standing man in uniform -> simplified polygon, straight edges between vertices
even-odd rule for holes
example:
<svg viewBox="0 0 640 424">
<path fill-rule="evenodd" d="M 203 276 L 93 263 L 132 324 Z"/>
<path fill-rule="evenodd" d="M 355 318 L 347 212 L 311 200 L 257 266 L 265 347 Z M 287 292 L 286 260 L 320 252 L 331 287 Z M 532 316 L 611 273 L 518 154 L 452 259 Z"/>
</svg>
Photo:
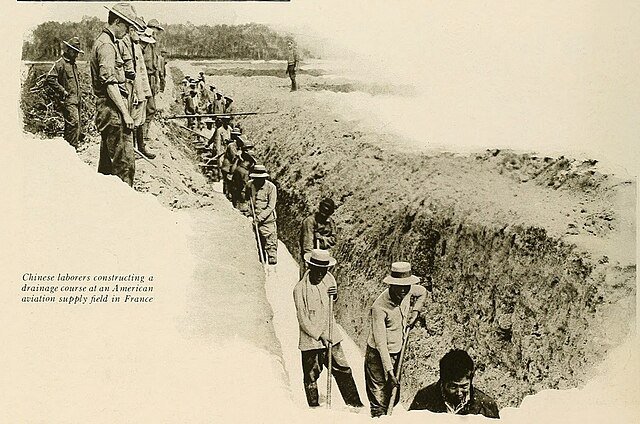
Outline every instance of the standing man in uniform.
<svg viewBox="0 0 640 424">
<path fill-rule="evenodd" d="M 148 100 L 152 95 L 144 59 L 143 46 L 154 43 L 155 40 L 144 35 L 144 32 L 139 32 L 132 28 L 129 35 L 133 42 L 135 70 L 136 76 L 134 83 L 134 92 L 132 117 L 134 120 L 134 143 L 137 147 L 140 153 L 150 159 L 154 159 L 157 155 L 147 151 L 144 138 L 144 131 L 143 126 L 146 119 L 146 105 Z M 139 19 L 138 23 L 144 26 L 143 22 Z"/>
<path fill-rule="evenodd" d="M 317 381 L 324 367 L 328 367 L 328 349 L 331 342 L 332 362 L 331 366 L 332 372 L 344 401 L 349 406 L 358 408 L 363 406 L 349 365 L 341 346 L 342 336 L 334 317 L 330 315 L 330 304 L 337 295 L 337 285 L 335 279 L 328 269 L 336 263 L 335 259 L 331 257 L 328 251 L 319 249 L 314 249 L 304 257 L 309 269 L 295 286 L 293 294 L 299 325 L 299 349 L 301 350 L 304 388 L 309 407 L 319 407 L 319 395 L 317 385 Z M 333 334 L 329 335 L 329 324 L 332 320 Z"/>
<path fill-rule="evenodd" d="M 155 43 L 147 43 L 147 45 L 143 47 L 144 58 L 150 87 L 152 92 L 152 97 L 148 99 L 146 107 L 146 114 L 145 123 L 143 127 L 143 137 L 145 144 L 149 142 L 149 127 L 151 122 L 155 116 L 156 112 L 156 104 L 155 97 L 159 90 L 159 74 L 158 59 L 155 50 Z M 144 36 L 155 41 L 153 34 L 153 30 L 148 24 L 144 34 Z"/>
<path fill-rule="evenodd" d="M 127 102 L 129 94 L 126 90 L 125 81 L 124 63 L 117 44 L 128 32 L 130 26 L 139 26 L 135 23 L 137 17 L 134 7 L 127 3 L 119 3 L 109 9 L 108 23 L 94 43 L 90 60 L 90 66 L 93 90 L 96 97 L 96 128 L 101 134 L 100 158 L 97 172 L 107 175 L 116 175 L 132 187 L 135 171 L 135 159 L 133 145 L 129 138 L 125 137 L 125 133 L 131 134 L 134 123 L 127 106 Z"/>
<path fill-rule="evenodd" d="M 290 40 L 288 43 L 287 69 L 287 73 L 291 80 L 291 91 L 297 91 L 296 74 L 298 68 L 299 60 L 298 52 L 293 43 L 294 42 Z"/>
<path fill-rule="evenodd" d="M 64 139 L 77 150 L 81 139 L 81 97 L 76 60 L 78 54 L 85 52 L 80 49 L 80 41 L 78 37 L 74 37 L 67 41 L 63 41 L 65 47 L 62 56 L 53 65 L 47 75 L 47 83 L 54 91 L 60 103 L 61 110 L 64 120 Z"/>
<path fill-rule="evenodd" d="M 411 274 L 411 265 L 407 262 L 394 262 L 391 267 L 391 275 L 384 278 L 383 282 L 389 285 L 388 289 L 384 290 L 373 303 L 370 313 L 371 328 L 368 338 L 364 365 L 366 390 L 370 405 L 371 416 L 375 418 L 385 414 L 391 401 L 396 405 L 399 400 L 400 390 L 397 390 L 395 399 L 390 400 L 392 388 L 400 384 L 396 378 L 397 366 L 405 332 L 412 328 L 418 318 L 426 298 L 426 288 L 417 284 L 421 279 Z M 411 306 L 411 299 L 415 297 L 415 304 Z"/>
<path fill-rule="evenodd" d="M 326 198 L 321 200 L 317 212 L 309 216 L 302 221 L 299 240 L 301 256 L 300 269 L 300 279 L 305 271 L 305 266 L 304 255 L 310 252 L 315 248 L 327 250 L 331 249 L 336 243 L 336 227 L 334 222 L 331 217 L 335 210 L 335 204 L 331 198 Z"/>
<path fill-rule="evenodd" d="M 278 240 L 277 236 L 276 215 L 277 190 L 275 186 L 272 182 L 267 180 L 269 176 L 266 169 L 263 165 L 255 165 L 249 176 L 252 179 L 249 184 L 249 198 L 254 211 L 254 224 L 257 225 L 258 233 L 256 236 L 260 238 L 262 248 L 269 265 L 277 265 L 277 246 Z"/>
</svg>

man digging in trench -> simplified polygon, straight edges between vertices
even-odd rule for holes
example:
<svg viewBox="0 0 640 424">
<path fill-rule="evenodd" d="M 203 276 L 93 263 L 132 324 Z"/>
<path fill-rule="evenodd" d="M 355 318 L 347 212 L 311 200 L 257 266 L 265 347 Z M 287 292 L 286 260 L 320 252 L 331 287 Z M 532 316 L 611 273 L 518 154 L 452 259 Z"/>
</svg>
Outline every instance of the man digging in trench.
<svg viewBox="0 0 640 424">
<path fill-rule="evenodd" d="M 395 398 L 391 400 L 391 393 L 393 388 L 399 385 L 396 375 L 404 334 L 415 324 L 423 307 L 426 297 L 426 288 L 417 284 L 421 279 L 411 274 L 411 265 L 407 262 L 394 262 L 391 267 L 391 274 L 383 279 L 384 283 L 389 285 L 388 289 L 384 290 L 373 303 L 370 314 L 371 329 L 368 338 L 364 365 L 366 389 L 370 405 L 371 416 L 375 418 L 386 414 L 389 403 L 398 404 L 401 390 L 397 390 Z M 415 304 L 411 306 L 411 299 L 415 297 Z"/>
<path fill-rule="evenodd" d="M 303 256 L 308 265 L 308 270 L 294 288 L 293 293 L 299 326 L 299 347 L 301 351 L 304 387 L 308 405 L 312 407 L 319 407 L 319 395 L 317 385 L 317 381 L 324 367 L 328 367 L 328 345 L 332 344 L 332 359 L 331 370 L 346 405 L 358 408 L 364 406 L 361 401 L 353 378 L 352 371 L 341 347 L 342 335 L 337 329 L 334 317 L 330 315 L 330 304 L 337 295 L 337 288 L 335 279 L 328 269 L 336 263 L 335 259 L 331 257 L 327 250 L 315 249 Z M 331 336 L 329 334 L 329 320 L 333 321 L 333 330 Z"/>
</svg>

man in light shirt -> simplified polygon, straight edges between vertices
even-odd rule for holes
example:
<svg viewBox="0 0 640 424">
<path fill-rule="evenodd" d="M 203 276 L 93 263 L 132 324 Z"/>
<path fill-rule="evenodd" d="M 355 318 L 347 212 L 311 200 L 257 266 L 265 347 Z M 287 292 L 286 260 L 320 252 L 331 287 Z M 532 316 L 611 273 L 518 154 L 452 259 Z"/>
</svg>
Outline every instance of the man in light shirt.
<svg viewBox="0 0 640 424">
<path fill-rule="evenodd" d="M 299 347 L 302 356 L 303 378 L 307 402 L 310 407 L 319 407 L 319 397 L 317 385 L 317 381 L 324 367 L 328 367 L 328 344 L 332 342 L 332 372 L 344 401 L 349 406 L 358 408 L 363 406 L 356 387 L 351 370 L 340 344 L 342 337 L 333 317 L 329 313 L 330 297 L 337 296 L 337 286 L 333 275 L 327 270 L 337 262 L 326 250 L 315 249 L 305 255 L 305 260 L 308 265 L 308 270 L 294 288 L 293 294 L 299 323 Z M 329 333 L 329 320 L 333 321 L 333 331 L 330 338 Z"/>
<path fill-rule="evenodd" d="M 411 265 L 407 262 L 394 262 L 391 267 L 391 274 L 382 281 L 390 286 L 380 294 L 371 307 L 371 325 L 365 357 L 365 378 L 367 394 L 369 400 L 372 417 L 378 417 L 385 414 L 391 401 L 397 404 L 400 390 L 396 390 L 396 399 L 390 400 L 392 388 L 399 385 L 395 375 L 405 332 L 414 325 L 424 305 L 426 294 L 426 288 L 417 284 L 421 279 L 411 274 Z M 411 299 L 415 297 L 415 303 L 411 306 Z"/>
</svg>

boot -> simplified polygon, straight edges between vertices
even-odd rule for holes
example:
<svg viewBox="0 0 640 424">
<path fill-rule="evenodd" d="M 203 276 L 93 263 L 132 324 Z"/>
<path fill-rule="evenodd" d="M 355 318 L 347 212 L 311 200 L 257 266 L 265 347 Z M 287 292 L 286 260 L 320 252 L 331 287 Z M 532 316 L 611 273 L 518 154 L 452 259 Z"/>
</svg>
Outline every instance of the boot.
<svg viewBox="0 0 640 424">
<path fill-rule="evenodd" d="M 157 156 L 155 154 L 146 150 L 146 148 L 145 144 L 146 140 L 145 139 L 148 133 L 148 128 L 147 124 L 144 124 L 140 127 L 144 130 L 142 130 L 142 134 L 139 134 L 138 139 L 138 150 L 145 156 L 149 159 L 153 159 Z"/>
</svg>

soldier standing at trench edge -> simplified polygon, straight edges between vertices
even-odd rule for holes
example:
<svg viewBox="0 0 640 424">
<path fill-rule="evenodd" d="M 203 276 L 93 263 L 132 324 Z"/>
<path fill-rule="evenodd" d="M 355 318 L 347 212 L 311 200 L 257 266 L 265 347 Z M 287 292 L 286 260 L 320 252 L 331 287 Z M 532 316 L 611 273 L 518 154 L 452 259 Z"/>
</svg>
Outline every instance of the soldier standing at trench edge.
<svg viewBox="0 0 640 424">
<path fill-rule="evenodd" d="M 93 91 L 96 97 L 96 128 L 101 134 L 100 157 L 98 167 L 98 172 L 106 175 L 115 175 L 132 187 L 135 173 L 135 159 L 131 133 L 134 123 L 129 111 L 127 102 L 130 94 L 126 91 L 124 64 L 117 43 L 129 30 L 130 26 L 138 27 L 135 9 L 129 3 L 119 3 L 109 9 L 108 23 L 94 43 L 90 60 L 90 67 Z"/>
<path fill-rule="evenodd" d="M 287 74 L 291 80 L 291 91 L 297 91 L 296 75 L 299 59 L 297 50 L 294 45 L 291 39 L 288 43 L 287 68 Z"/>
<path fill-rule="evenodd" d="M 64 139 L 77 150 L 81 139 L 81 97 L 76 60 L 78 54 L 85 52 L 80 49 L 80 41 L 78 37 L 74 37 L 67 41 L 63 41 L 65 48 L 61 58 L 56 61 L 50 70 L 47 75 L 47 83 L 54 91 L 61 104 L 61 110 L 64 120 Z"/>
</svg>

